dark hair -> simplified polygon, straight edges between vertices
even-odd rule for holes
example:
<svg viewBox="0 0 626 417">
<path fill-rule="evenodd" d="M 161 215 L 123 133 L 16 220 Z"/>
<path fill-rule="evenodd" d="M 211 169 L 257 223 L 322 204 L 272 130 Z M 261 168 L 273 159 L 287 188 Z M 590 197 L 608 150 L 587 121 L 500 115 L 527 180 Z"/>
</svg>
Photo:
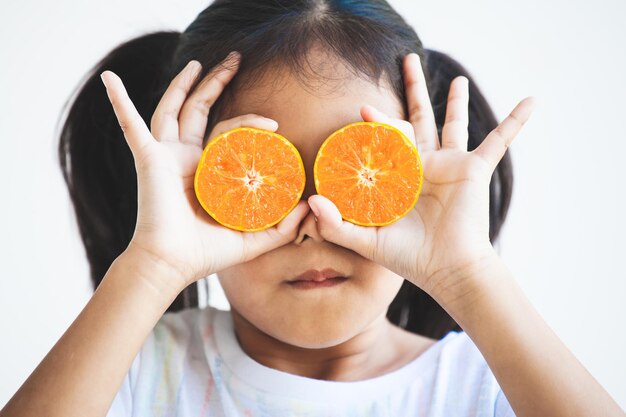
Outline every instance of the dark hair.
<svg viewBox="0 0 626 417">
<path fill-rule="evenodd" d="M 315 43 L 334 54 L 358 74 L 376 83 L 386 80 L 407 110 L 402 75 L 402 57 L 414 51 L 421 57 L 440 136 L 445 116 L 448 89 L 453 78 L 462 74 L 470 80 L 469 118 L 469 150 L 474 150 L 497 124 L 494 114 L 465 68 L 447 54 L 424 48 L 416 33 L 385 0 L 216 0 L 196 17 L 184 32 L 160 32 L 148 34 L 119 45 L 95 65 L 66 104 L 69 108 L 60 133 L 59 152 L 60 163 L 77 218 L 80 234 L 86 249 L 93 285 L 97 287 L 113 261 L 125 250 L 133 234 L 137 212 L 137 184 L 133 159 L 114 114 L 99 76 L 104 70 L 111 70 L 120 76 L 144 121 L 149 125 L 152 114 L 170 80 L 193 58 L 204 66 L 198 81 L 235 49 L 242 54 L 240 69 L 210 111 L 207 134 L 224 113 L 234 93 L 273 69 L 284 66 L 299 76 L 305 72 L 307 53 Z M 405 281 L 386 314 L 392 322 L 412 332 L 439 339 L 451 330 L 461 330 L 452 318 L 424 291 Z M 512 192 L 512 166 L 508 151 L 495 170 L 490 185 L 490 240 L 495 242 L 506 216 Z M 174 311 L 198 305 L 197 282 L 184 289 L 167 311 Z"/>
</svg>

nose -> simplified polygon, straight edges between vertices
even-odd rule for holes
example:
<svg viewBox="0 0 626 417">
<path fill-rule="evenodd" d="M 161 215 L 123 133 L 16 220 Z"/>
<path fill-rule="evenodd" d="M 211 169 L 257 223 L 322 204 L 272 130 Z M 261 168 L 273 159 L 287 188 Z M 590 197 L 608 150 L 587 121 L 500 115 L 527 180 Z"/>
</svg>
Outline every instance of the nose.
<svg viewBox="0 0 626 417">
<path fill-rule="evenodd" d="M 309 166 L 310 164 L 305 163 L 305 168 L 306 176 L 305 185 L 301 199 L 307 200 L 309 196 L 316 194 L 315 184 L 314 181 L 313 168 Z"/>
<path fill-rule="evenodd" d="M 312 210 L 310 210 L 306 217 L 301 221 L 296 239 L 294 241 L 295 244 L 299 245 L 308 238 L 312 238 L 316 243 L 320 243 L 324 241 L 324 240 L 318 231 L 315 216 Z"/>
<path fill-rule="evenodd" d="M 312 238 L 316 243 L 320 243 L 324 241 L 321 235 L 318 233 L 317 224 L 314 213 L 310 210 L 306 217 L 301 221 L 296 239 L 294 241 L 295 244 L 299 245 L 308 238 Z M 310 155 L 303 150 L 299 151 L 305 155 L 303 161 L 305 166 L 306 178 L 305 188 L 301 197 L 302 200 L 308 200 L 309 196 L 316 194 L 313 171 L 313 157 L 309 157 Z"/>
</svg>

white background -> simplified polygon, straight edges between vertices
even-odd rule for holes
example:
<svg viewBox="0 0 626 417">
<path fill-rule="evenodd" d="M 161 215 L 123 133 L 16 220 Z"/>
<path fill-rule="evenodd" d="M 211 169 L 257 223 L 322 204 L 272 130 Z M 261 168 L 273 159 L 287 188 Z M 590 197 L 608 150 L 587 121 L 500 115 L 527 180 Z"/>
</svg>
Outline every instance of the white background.
<svg viewBox="0 0 626 417">
<path fill-rule="evenodd" d="M 623 23 L 626 5 L 623 1 L 530 1 L 512 3 L 497 1 L 392 1 L 414 27 L 426 47 L 449 53 L 467 67 L 501 121 L 521 98 L 534 94 L 539 106 L 510 148 L 514 165 L 515 184 L 512 205 L 499 249 L 531 301 L 557 334 L 622 407 L 626 407 L 626 368 L 625 303 L 624 238 L 626 233 L 623 160 L 626 154 L 626 81 L 626 27 Z M 0 208 L 0 407 L 8 400 L 71 323 L 91 296 L 87 263 L 56 157 L 56 122 L 63 103 L 88 69 L 117 44 L 148 31 L 168 29 L 183 30 L 208 3 L 201 1 L 73 1 L 35 2 L 3 2 L 0 8 L 0 177 L 2 193 Z"/>
</svg>

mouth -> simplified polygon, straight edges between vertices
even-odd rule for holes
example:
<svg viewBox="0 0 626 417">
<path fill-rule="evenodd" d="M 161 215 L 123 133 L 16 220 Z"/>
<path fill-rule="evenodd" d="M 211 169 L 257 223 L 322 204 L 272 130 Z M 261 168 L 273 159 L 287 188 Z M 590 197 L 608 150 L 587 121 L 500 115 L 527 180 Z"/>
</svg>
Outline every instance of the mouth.
<svg viewBox="0 0 626 417">
<path fill-rule="evenodd" d="M 290 286 L 297 289 L 310 289 L 330 287 L 338 285 L 346 281 L 348 278 L 337 271 L 328 268 L 321 271 L 313 269 L 309 270 L 286 282 Z"/>
</svg>

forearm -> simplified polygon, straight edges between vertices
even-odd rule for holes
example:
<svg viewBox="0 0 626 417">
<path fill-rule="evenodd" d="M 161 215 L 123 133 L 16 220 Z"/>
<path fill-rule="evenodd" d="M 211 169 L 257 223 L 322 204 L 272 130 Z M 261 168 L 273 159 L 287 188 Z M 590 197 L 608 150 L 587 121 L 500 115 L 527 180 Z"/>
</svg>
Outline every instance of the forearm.
<svg viewBox="0 0 626 417">
<path fill-rule="evenodd" d="M 90 300 L 78 316 L 55 345 L 7 404 L 0 412 L 1 417 L 16 416 L 105 416 L 136 355 L 151 330 L 178 293 L 167 277 L 169 270 L 143 255 L 128 250 L 115 260 Z"/>
<path fill-rule="evenodd" d="M 623 412 L 617 404 L 560 340 L 533 307 L 516 282 L 512 274 L 500 258 L 495 256 L 468 270 L 458 271 L 458 275 L 450 277 L 445 290 L 441 289 L 433 296 L 448 312 L 469 336 L 481 352 L 509 401 L 517 417 L 548 416 L 552 417 L 623 416 Z"/>
</svg>

